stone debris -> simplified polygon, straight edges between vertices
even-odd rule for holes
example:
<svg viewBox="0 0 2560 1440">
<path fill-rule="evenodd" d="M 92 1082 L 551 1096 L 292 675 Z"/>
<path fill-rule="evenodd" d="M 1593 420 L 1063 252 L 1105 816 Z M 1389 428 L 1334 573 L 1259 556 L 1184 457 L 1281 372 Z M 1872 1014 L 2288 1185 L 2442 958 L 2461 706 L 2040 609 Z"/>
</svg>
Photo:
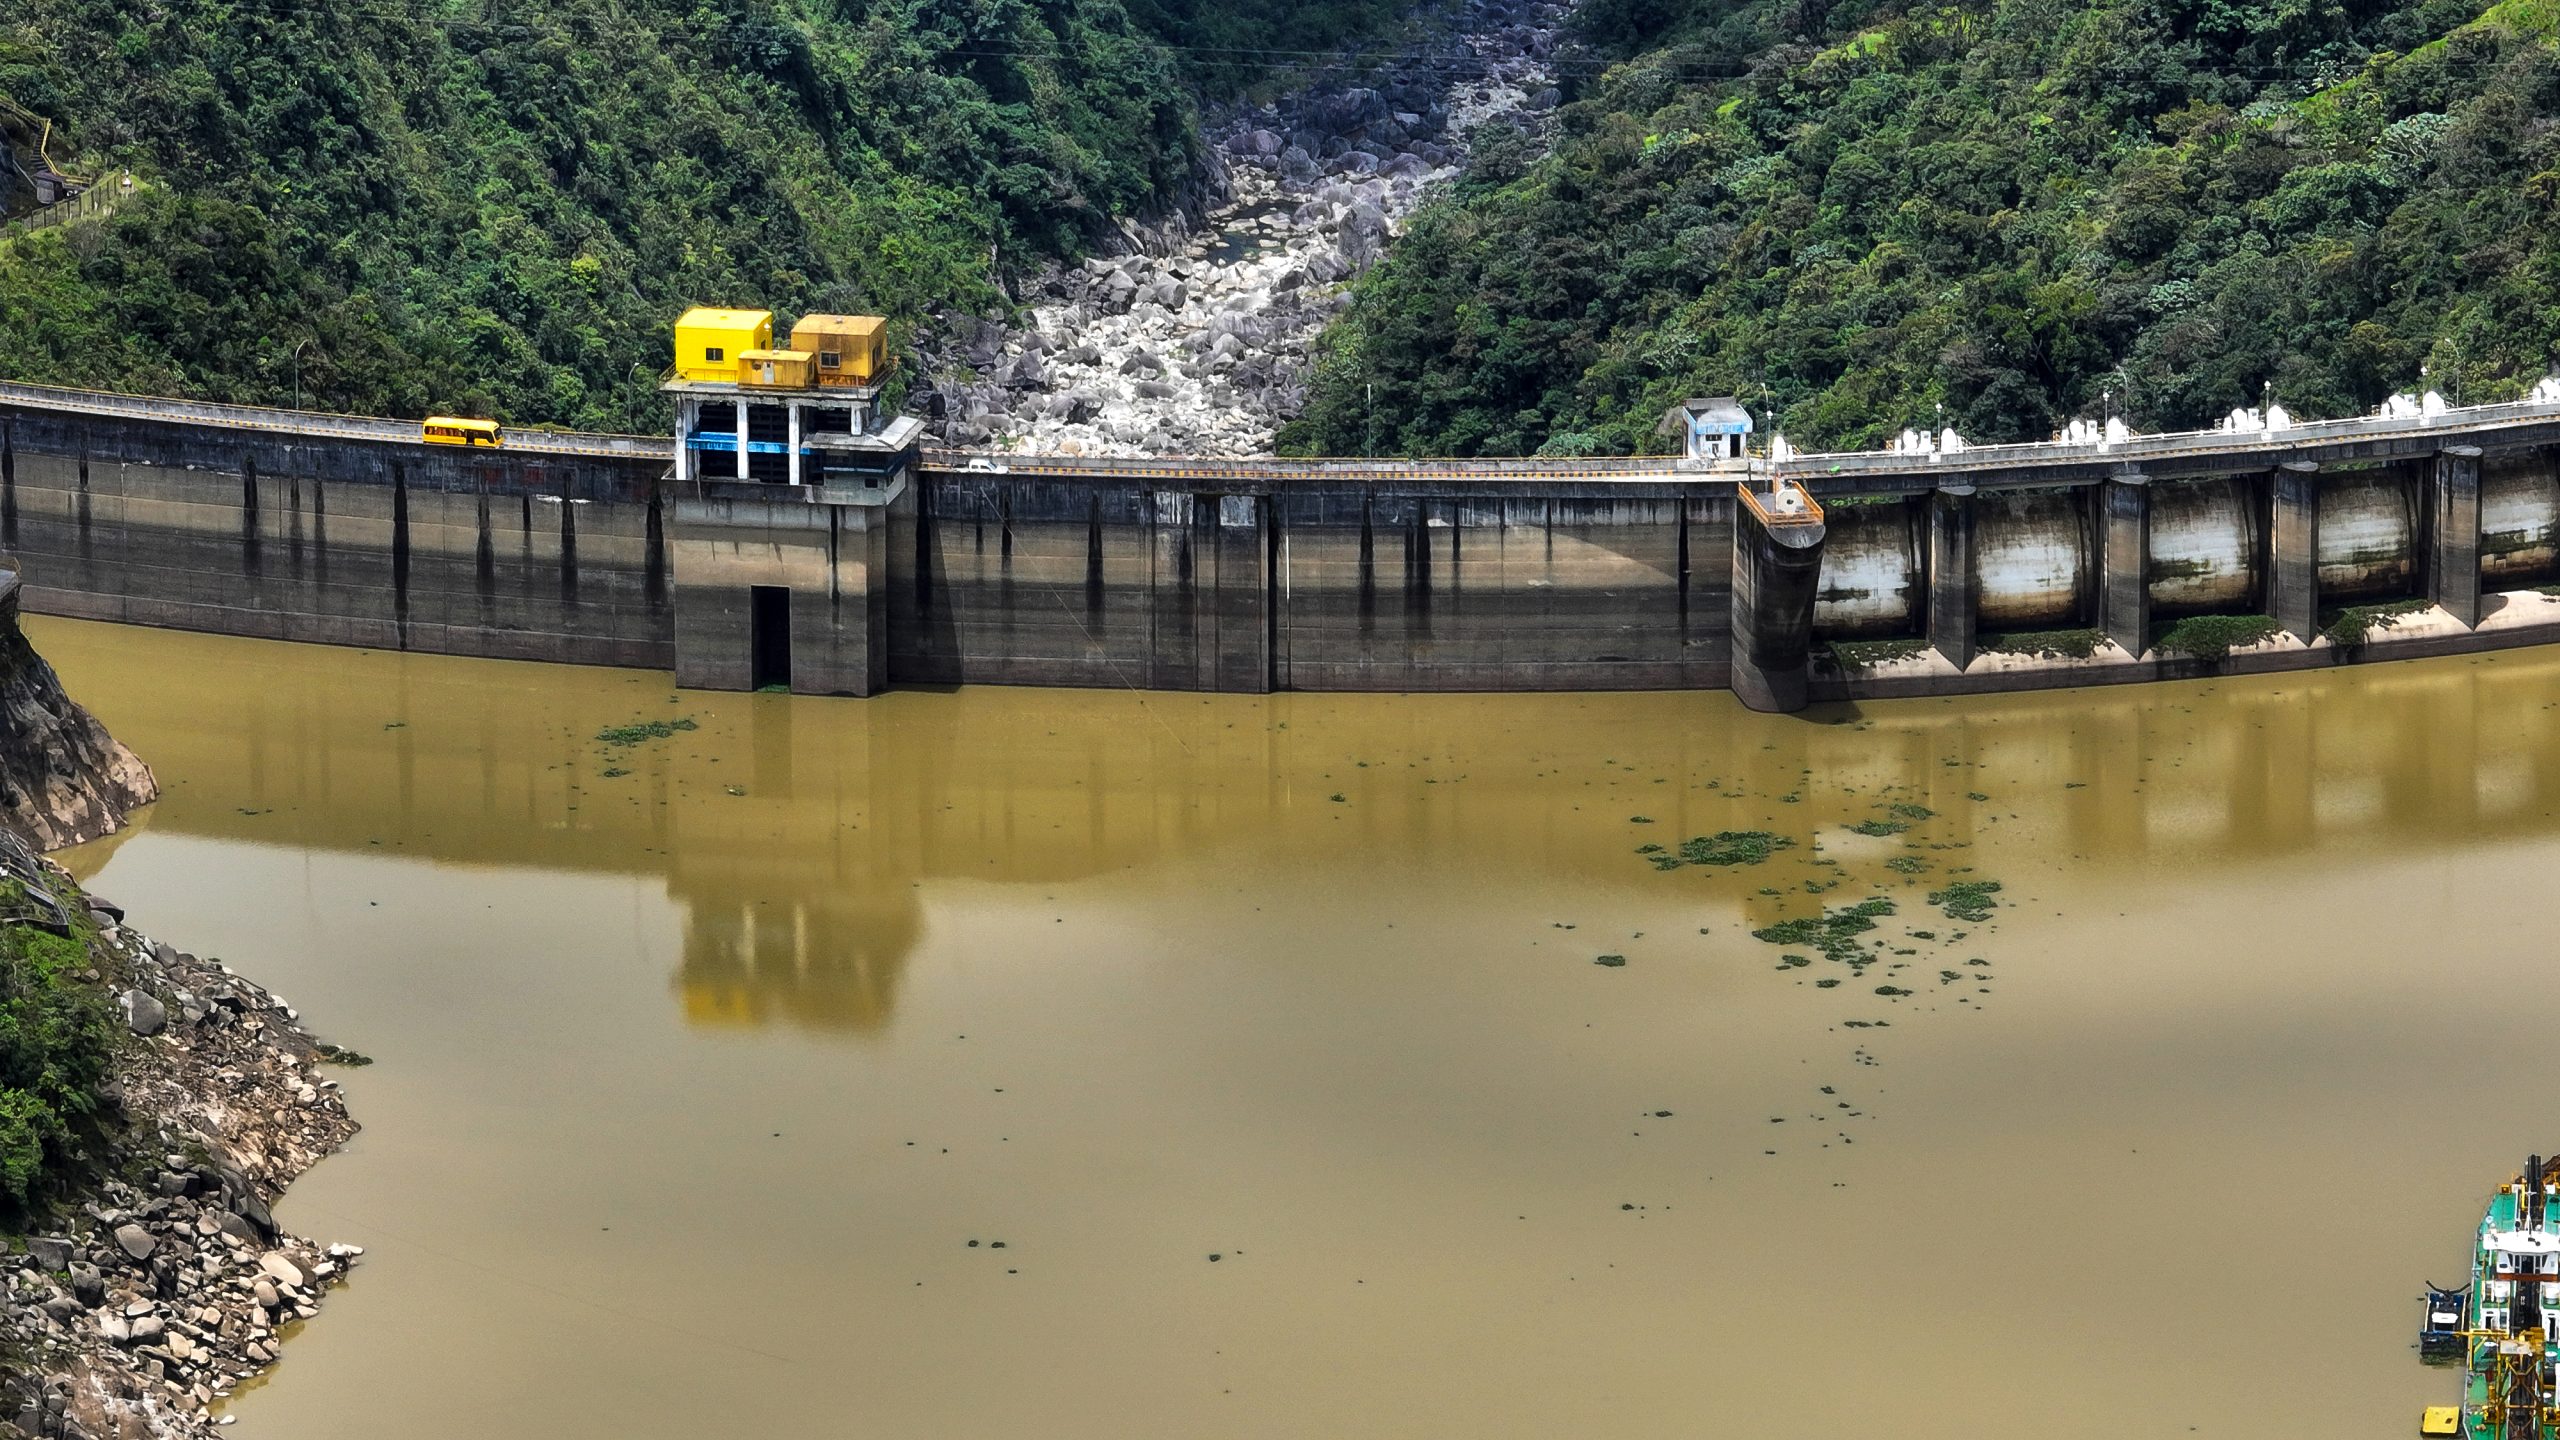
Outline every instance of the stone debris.
<svg viewBox="0 0 2560 1440">
<path fill-rule="evenodd" d="M 1269 104 L 1236 108 L 1204 118 L 1205 161 L 1191 198 L 1156 225 L 1123 222 L 1125 253 L 1043 270 L 1024 288 L 1025 317 L 1012 323 L 951 316 L 924 350 L 934 387 L 927 397 L 943 442 L 960 447 L 1008 447 L 1041 454 L 1242 456 L 1268 454 L 1281 424 L 1305 405 L 1316 337 L 1349 300 L 1348 285 L 1381 257 L 1404 221 L 1466 164 L 1471 136 L 1488 124 L 1541 133 L 1559 94 L 1547 81 L 1569 0 L 1469 0 L 1454 27 L 1402 57 L 1371 69 L 1344 65 L 1313 86 Z"/>
<path fill-rule="evenodd" d="M 21 1253 L 0 1255 L 0 1329 L 26 1368 L 0 1388 L 0 1436 L 104 1440 L 203 1435 L 231 1419 L 211 1414 L 214 1403 L 278 1358 L 281 1327 L 314 1316 L 328 1288 L 362 1252 L 357 1246 L 316 1244 L 276 1230 L 269 1198 L 356 1133 L 335 1083 L 314 1082 L 319 1046 L 276 998 L 220 965 L 150 941 L 122 924 L 119 910 L 91 906 L 124 971 L 120 1010 L 137 1038 L 114 1077 L 129 1124 L 111 1180 L 28 1238 Z"/>
</svg>

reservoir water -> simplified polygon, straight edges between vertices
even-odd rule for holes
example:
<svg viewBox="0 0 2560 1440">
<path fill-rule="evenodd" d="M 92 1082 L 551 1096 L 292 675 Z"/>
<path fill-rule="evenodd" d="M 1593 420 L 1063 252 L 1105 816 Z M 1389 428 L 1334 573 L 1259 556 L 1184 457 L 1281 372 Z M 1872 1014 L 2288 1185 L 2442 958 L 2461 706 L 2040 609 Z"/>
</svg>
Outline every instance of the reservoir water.
<svg viewBox="0 0 2560 1440">
<path fill-rule="evenodd" d="M 349 1287 L 232 1409 L 243 1437 L 1149 1436 L 2399 1436 L 2454 1387 L 2410 1348 L 2421 1282 L 2458 1280 L 2486 1189 L 2559 1140 L 2545 1094 L 2560 997 L 2548 978 L 2560 844 L 2560 655 L 2534 651 L 2274 678 L 1753 716 L 1720 695 L 1232 697 L 978 689 L 851 701 L 675 692 L 662 675 L 381 654 L 34 620 L 35 642 L 167 789 L 138 830 L 67 858 L 150 933 L 241 966 L 375 1066 L 339 1072 L 366 1133 L 291 1189 L 280 1217 L 305 1234 L 369 1247 Z M 1988 921 L 1949 891 L 1997 882 Z"/>
</svg>

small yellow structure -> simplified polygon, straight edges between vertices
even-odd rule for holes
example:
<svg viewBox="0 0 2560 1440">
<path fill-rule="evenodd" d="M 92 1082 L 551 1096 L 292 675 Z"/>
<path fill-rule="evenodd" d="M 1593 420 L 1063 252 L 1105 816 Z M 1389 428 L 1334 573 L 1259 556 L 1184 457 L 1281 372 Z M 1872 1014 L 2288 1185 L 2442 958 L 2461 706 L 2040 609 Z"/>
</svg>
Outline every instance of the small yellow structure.
<svg viewBox="0 0 2560 1440">
<path fill-rule="evenodd" d="M 889 367 L 886 351 L 886 321 L 883 317 L 815 314 L 802 317 L 791 329 L 792 349 L 813 353 L 818 386 L 825 388 L 864 387 L 879 384 Z"/>
<path fill-rule="evenodd" d="M 812 388 L 816 383 L 814 372 L 816 357 L 808 351 L 797 349 L 749 349 L 740 353 L 736 377 L 742 385 L 797 389 Z"/>
<path fill-rule="evenodd" d="M 743 357 L 750 351 L 771 350 L 773 315 L 770 310 L 754 310 L 696 307 L 686 311 L 676 324 L 675 369 L 679 380 L 735 383 L 741 379 Z"/>
<path fill-rule="evenodd" d="M 2424 1436 L 2456 1436 L 2460 1430 L 2461 1412 L 2458 1406 L 2431 1406 L 2424 1409 L 2420 1434 Z"/>
</svg>

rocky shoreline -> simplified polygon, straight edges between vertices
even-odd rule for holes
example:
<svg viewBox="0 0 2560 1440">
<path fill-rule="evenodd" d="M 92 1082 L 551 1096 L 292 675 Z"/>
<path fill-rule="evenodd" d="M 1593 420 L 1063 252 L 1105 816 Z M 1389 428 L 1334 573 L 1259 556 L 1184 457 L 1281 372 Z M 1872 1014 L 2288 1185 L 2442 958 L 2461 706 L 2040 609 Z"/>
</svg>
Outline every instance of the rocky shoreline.
<svg viewBox="0 0 2560 1440">
<path fill-rule="evenodd" d="M 1195 202 L 1204 213 L 1177 213 L 1156 226 L 1124 225 L 1125 253 L 1042 271 L 1024 289 L 1021 312 L 1010 321 L 953 317 L 927 358 L 936 382 L 928 397 L 944 443 L 1064 454 L 1237 456 L 1268 453 L 1281 425 L 1304 405 L 1318 334 L 1349 301 L 1348 286 L 1382 255 L 1405 220 L 1462 170 L 1483 126 L 1509 126 L 1539 134 L 1561 96 L 1550 80 L 1569 0 L 1466 0 L 1454 22 L 1409 52 L 1358 72 L 1346 61 L 1310 87 L 1268 104 L 1232 107 L 1204 118 L 1205 160 Z"/>
<path fill-rule="evenodd" d="M 118 1012 L 130 1037 L 104 1101 L 125 1118 L 100 1186 L 0 1257 L 0 1331 L 16 1360 L 0 1393 L 0 1435 L 115 1440 L 208 1434 L 231 1419 L 214 1413 L 215 1403 L 278 1359 L 283 1326 L 310 1318 L 361 1250 L 347 1245 L 322 1246 L 279 1230 L 269 1208 L 285 1186 L 357 1133 L 336 1083 L 319 1072 L 331 1056 L 281 1000 L 221 964 L 160 944 L 128 926 L 116 906 L 81 892 L 64 871 L 0 837 L 0 869 L 90 921 L 92 968 L 79 978 L 116 989 Z"/>
<path fill-rule="evenodd" d="M 0 568 L 0 946 L 6 946 L 8 1024 L 28 1028 L 7 1048 L 20 1072 L 33 1063 L 19 1052 L 61 1053 L 74 1035 L 103 1068 L 103 1082 L 81 1085 L 73 1147 L 54 1182 L 76 1188 L 44 1199 L 0 1250 L 0 1439 L 133 1440 L 206 1434 L 227 1423 L 216 1402 L 278 1359 L 282 1327 L 310 1317 L 359 1251 L 315 1244 L 279 1230 L 269 1209 L 284 1187 L 357 1133 L 336 1085 L 318 1067 L 341 1055 L 315 1041 L 289 1006 L 221 964 L 153 941 L 39 852 L 106 836 L 159 794 L 151 771 L 73 700 L 21 630 L 16 573 Z M 0 1101 L 40 1104 L 28 1091 L 4 1089 Z"/>
</svg>

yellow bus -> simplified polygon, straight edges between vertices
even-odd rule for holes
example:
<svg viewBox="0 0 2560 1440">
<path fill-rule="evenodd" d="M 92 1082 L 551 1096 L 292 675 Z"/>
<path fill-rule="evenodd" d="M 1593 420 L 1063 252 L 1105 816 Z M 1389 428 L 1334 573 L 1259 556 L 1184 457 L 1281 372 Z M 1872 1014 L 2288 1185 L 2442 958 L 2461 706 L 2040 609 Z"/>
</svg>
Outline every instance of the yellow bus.
<svg viewBox="0 0 2560 1440">
<path fill-rule="evenodd" d="M 503 445 L 503 431 L 499 424 L 491 420 L 437 416 L 427 418 L 422 424 L 422 438 L 425 443 L 497 448 Z"/>
</svg>

